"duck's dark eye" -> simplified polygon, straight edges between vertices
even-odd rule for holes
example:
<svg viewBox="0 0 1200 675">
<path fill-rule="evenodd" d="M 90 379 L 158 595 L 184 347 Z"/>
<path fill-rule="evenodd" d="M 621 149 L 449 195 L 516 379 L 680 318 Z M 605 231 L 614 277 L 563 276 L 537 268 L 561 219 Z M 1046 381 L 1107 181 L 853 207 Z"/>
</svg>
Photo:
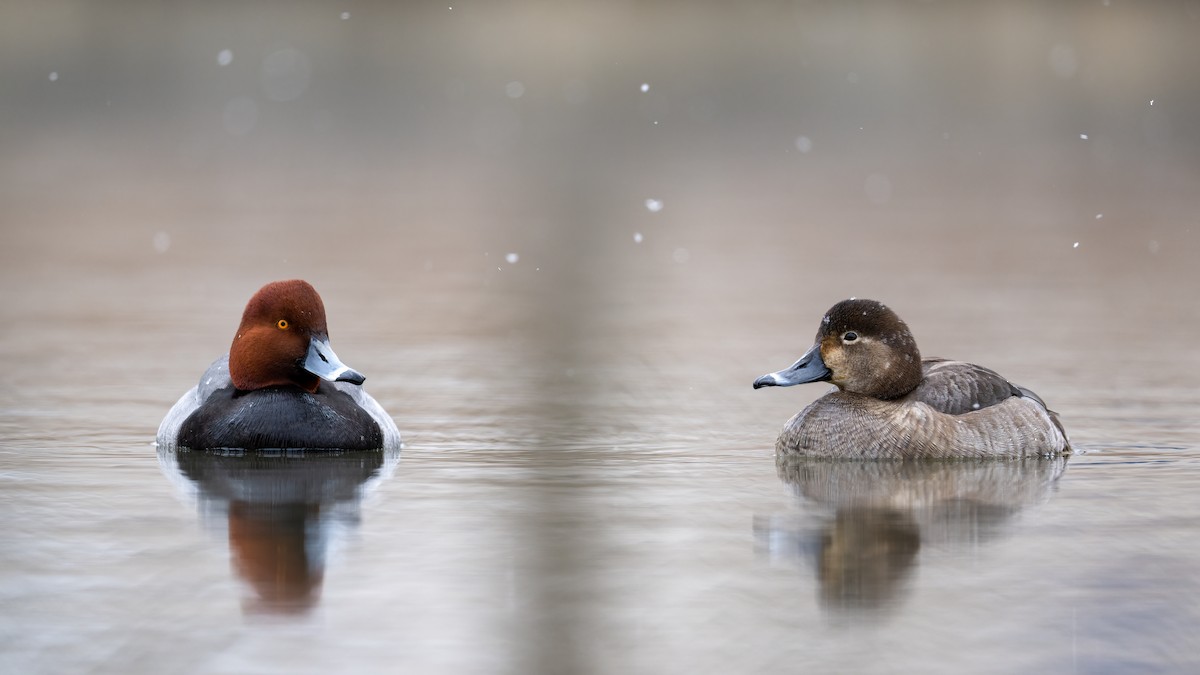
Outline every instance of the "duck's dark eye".
<svg viewBox="0 0 1200 675">
<path fill-rule="evenodd" d="M 858 334 L 853 331 L 849 331 L 843 334 L 842 338 L 844 342 L 852 342 L 858 339 Z"/>
<path fill-rule="evenodd" d="M 280 330 L 287 330 L 289 327 L 289 322 L 285 319 L 280 319 L 276 324 Z"/>
</svg>

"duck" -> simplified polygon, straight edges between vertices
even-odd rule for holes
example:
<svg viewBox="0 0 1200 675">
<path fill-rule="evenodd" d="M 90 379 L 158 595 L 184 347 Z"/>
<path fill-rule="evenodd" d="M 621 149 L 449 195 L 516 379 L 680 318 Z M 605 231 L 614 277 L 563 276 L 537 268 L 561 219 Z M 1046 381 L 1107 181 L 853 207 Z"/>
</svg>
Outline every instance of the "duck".
<svg viewBox="0 0 1200 675">
<path fill-rule="evenodd" d="M 910 328 L 891 308 L 875 300 L 853 298 L 836 303 L 822 318 L 814 344 L 791 367 L 756 378 L 753 388 L 784 387 L 813 382 L 830 382 L 836 387 L 789 419 L 775 442 L 777 455 L 797 455 L 845 459 L 919 459 L 1058 457 L 1072 453 L 1070 442 L 1058 416 L 1032 390 L 1012 383 L 991 369 L 970 363 L 940 358 L 922 358 Z"/>
<path fill-rule="evenodd" d="M 370 450 L 399 448 L 401 440 L 396 424 L 377 401 L 363 389 L 364 375 L 344 364 L 331 348 L 324 304 L 314 287 L 302 279 L 268 282 L 248 301 L 228 353 L 212 363 L 201 377 L 199 383 L 181 396 L 160 424 L 156 439 L 158 446 L 198 450 L 237 449 L 245 450 L 286 449 Z"/>
</svg>

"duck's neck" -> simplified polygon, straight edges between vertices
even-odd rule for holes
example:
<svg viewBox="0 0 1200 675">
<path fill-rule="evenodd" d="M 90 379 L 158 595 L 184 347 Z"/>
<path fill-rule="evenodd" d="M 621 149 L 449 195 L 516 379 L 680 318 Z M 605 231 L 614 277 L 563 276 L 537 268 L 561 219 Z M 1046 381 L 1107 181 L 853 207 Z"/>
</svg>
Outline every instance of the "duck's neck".
<svg viewBox="0 0 1200 675">
<path fill-rule="evenodd" d="M 869 394 L 879 399 L 890 400 L 900 398 L 910 393 L 918 387 L 924 379 L 919 352 L 912 350 L 897 355 L 887 363 L 885 367 L 875 373 L 872 389 Z"/>
</svg>

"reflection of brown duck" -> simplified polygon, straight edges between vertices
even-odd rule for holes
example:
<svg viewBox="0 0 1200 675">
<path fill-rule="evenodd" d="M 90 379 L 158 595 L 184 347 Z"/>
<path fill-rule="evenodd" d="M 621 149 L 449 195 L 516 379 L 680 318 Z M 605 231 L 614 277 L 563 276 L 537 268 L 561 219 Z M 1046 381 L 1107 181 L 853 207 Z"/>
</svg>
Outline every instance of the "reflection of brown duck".
<svg viewBox="0 0 1200 675">
<path fill-rule="evenodd" d="M 319 523 L 319 506 L 315 504 L 258 505 L 247 502 L 231 502 L 228 511 L 229 542 L 234 565 L 239 575 L 253 587 L 260 602 L 258 607 L 269 612 L 295 612 L 310 609 L 318 601 L 324 570 L 324 552 L 310 550 L 309 531 Z"/>
<path fill-rule="evenodd" d="M 290 613 L 308 611 L 319 601 L 330 529 L 339 520 L 357 524 L 357 510 L 363 484 L 386 468 L 384 451 L 289 453 L 244 451 L 233 457 L 222 453 L 168 450 L 159 452 L 164 468 L 196 484 L 208 510 L 224 510 L 227 516 L 229 544 L 234 570 L 254 589 L 255 599 L 247 605 L 247 610 L 274 613 Z"/>
<path fill-rule="evenodd" d="M 839 510 L 832 524 L 823 532 L 819 542 L 817 568 L 823 605 L 845 608 L 869 608 L 882 606 L 891 600 L 910 570 L 920 545 L 920 529 L 910 516 L 902 511 L 865 507 Z"/>
<path fill-rule="evenodd" d="M 1066 458 L 1004 461 L 989 460 L 936 462 L 864 461 L 827 460 L 782 454 L 776 459 L 779 478 L 795 488 L 798 495 L 820 508 L 833 510 L 833 519 L 825 518 L 817 533 L 796 532 L 773 518 L 756 522 L 758 537 L 771 542 L 772 551 L 811 559 L 815 563 L 823 607 L 837 610 L 876 609 L 891 605 L 903 591 L 922 544 L 932 543 L 973 546 L 998 535 L 1011 517 L 1025 507 L 1046 499 L 1066 465 Z"/>
<path fill-rule="evenodd" d="M 912 511 L 924 525 L 944 520 L 970 519 L 976 526 L 981 518 L 990 521 L 1004 520 L 1019 509 L 1045 499 L 1066 466 L 1066 458 L 1029 458 L 1021 460 L 877 461 L 827 460 L 782 455 L 777 458 L 777 472 L 781 480 L 794 487 L 799 495 L 816 503 L 837 508 L 864 506 Z"/>
</svg>

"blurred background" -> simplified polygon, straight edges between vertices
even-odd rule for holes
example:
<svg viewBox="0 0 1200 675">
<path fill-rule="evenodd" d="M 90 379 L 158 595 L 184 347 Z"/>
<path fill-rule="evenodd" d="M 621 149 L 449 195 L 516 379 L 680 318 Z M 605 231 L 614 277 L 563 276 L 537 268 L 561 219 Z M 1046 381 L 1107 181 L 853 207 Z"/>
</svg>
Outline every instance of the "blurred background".
<svg viewBox="0 0 1200 675">
<path fill-rule="evenodd" d="M 17 524 L 0 541 L 4 645 L 15 673 L 85 668 L 163 672 L 171 654 L 185 654 L 205 673 L 344 667 L 492 672 L 846 670 L 1187 669 L 1197 665 L 1194 519 L 1198 432 L 1196 258 L 1200 244 L 1200 3 L 1194 2 L 441 2 L 7 2 L 0 10 L 0 468 L 0 515 Z M 808 347 L 824 310 L 850 295 L 885 300 L 911 325 L 924 353 L 977 361 L 1039 392 L 1061 415 L 1082 455 L 1070 467 L 1018 473 L 1076 487 L 998 543 L 913 548 L 922 517 L 871 516 L 872 526 L 803 507 L 801 482 L 772 465 L 777 429 L 824 387 L 751 391 L 753 378 L 788 365 Z M 250 545 L 178 501 L 149 444 L 164 412 L 228 346 L 244 303 L 263 282 L 296 276 L 313 282 L 327 305 L 333 346 L 396 420 L 407 442 L 395 474 L 344 519 L 319 573 L 305 577 L 306 612 L 283 623 L 241 622 L 254 590 L 227 560 Z M 828 622 L 829 589 L 818 590 L 819 527 L 845 527 L 874 542 L 902 541 L 905 571 L 882 574 L 908 590 L 879 592 L 903 619 L 856 633 L 862 615 Z M 1079 566 L 1030 586 L 1017 570 L 1061 568 L 1064 559 Z M 1042 640 L 1070 624 L 1074 641 Z M 64 596 L 91 609 L 74 619 Z M 1138 508 L 1111 508 L 1116 493 Z M 985 622 L 995 640 L 975 641 Z"/>
</svg>

